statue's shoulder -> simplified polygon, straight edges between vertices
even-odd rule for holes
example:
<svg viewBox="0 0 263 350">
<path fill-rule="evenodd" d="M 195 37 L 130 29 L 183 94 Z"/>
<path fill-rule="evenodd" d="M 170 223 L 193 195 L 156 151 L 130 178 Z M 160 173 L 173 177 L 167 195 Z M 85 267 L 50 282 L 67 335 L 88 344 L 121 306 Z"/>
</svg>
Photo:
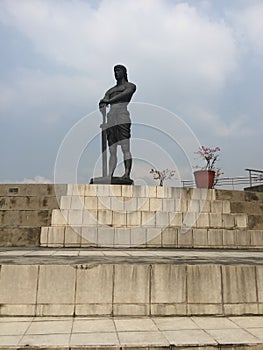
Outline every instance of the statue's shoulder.
<svg viewBox="0 0 263 350">
<path fill-rule="evenodd" d="M 136 85 L 134 83 L 128 82 L 126 83 L 128 87 L 134 91 L 136 90 Z"/>
</svg>

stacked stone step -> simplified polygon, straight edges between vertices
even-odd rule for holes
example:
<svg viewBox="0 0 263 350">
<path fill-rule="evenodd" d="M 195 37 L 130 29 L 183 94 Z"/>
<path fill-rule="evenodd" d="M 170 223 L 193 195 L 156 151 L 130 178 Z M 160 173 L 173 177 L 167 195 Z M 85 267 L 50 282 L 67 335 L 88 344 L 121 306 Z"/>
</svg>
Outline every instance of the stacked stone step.
<svg viewBox="0 0 263 350">
<path fill-rule="evenodd" d="M 66 185 L 59 185 L 55 186 L 50 184 L 15 184 L 11 185 L 7 184 L 2 184 L 0 187 L 0 246 L 39 246 L 40 242 L 40 234 L 42 226 L 46 226 L 51 224 L 51 216 L 53 208 L 59 208 L 58 201 L 61 195 L 66 193 Z"/>
<path fill-rule="evenodd" d="M 149 186 L 93 185 L 68 185 L 67 195 L 61 197 L 60 208 L 52 211 L 51 227 L 42 227 L 41 236 L 41 246 L 46 247 L 105 247 L 198 248 L 216 248 L 263 249 L 263 195 L 259 193 L 197 189 L 187 189 L 169 187 Z"/>
</svg>

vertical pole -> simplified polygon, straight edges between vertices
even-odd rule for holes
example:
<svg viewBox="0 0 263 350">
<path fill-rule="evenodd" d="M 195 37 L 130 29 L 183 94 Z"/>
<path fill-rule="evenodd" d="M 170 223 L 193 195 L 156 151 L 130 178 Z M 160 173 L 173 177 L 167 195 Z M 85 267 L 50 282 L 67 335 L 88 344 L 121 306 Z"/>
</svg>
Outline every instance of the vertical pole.
<svg viewBox="0 0 263 350">
<path fill-rule="evenodd" d="M 102 148 L 102 176 L 105 177 L 107 176 L 107 143 L 106 130 L 107 126 L 106 121 L 106 106 L 102 108 L 100 108 L 103 118 L 103 122 L 100 126 L 102 130 L 101 132 Z"/>
</svg>

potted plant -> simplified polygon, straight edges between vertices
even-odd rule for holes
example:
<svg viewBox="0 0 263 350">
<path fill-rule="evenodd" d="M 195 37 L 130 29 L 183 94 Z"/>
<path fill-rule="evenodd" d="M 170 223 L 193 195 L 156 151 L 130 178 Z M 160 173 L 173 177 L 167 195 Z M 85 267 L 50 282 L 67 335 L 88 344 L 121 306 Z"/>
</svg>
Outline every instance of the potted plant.
<svg viewBox="0 0 263 350">
<path fill-rule="evenodd" d="M 151 168 L 150 173 L 154 175 L 153 176 L 154 180 L 159 180 L 159 186 L 163 186 L 164 179 L 165 180 L 170 180 L 175 174 L 175 170 L 171 170 L 167 169 L 160 171 L 156 169 L 152 169 Z"/>
<path fill-rule="evenodd" d="M 206 165 L 199 170 L 194 171 L 194 175 L 197 189 L 198 188 L 206 188 L 210 189 L 214 187 L 215 182 L 215 178 L 221 175 L 222 173 L 219 169 L 215 167 L 215 164 L 218 159 L 219 155 L 220 149 L 218 146 L 214 148 L 204 147 L 206 146 L 201 146 L 197 152 L 194 152 L 202 159 L 206 162 Z"/>
</svg>

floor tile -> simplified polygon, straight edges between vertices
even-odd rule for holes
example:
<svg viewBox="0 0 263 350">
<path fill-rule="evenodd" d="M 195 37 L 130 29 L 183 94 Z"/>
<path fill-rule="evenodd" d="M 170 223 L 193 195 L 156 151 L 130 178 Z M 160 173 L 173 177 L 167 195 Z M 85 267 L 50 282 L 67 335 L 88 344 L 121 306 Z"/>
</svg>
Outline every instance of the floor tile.
<svg viewBox="0 0 263 350">
<path fill-rule="evenodd" d="M 20 342 L 19 345 L 23 345 L 36 346 L 44 345 L 63 346 L 68 346 L 69 342 L 70 334 L 49 334 L 48 336 L 46 335 L 25 335 Z"/>
<path fill-rule="evenodd" d="M 202 329 L 226 329 L 239 328 L 236 324 L 227 318 L 223 317 L 192 317 L 192 320 Z"/>
<path fill-rule="evenodd" d="M 109 319 L 76 319 L 73 324 L 73 328 L 72 332 L 75 333 L 87 333 L 92 332 L 90 333 L 101 332 L 115 332 L 115 328 L 113 320 Z"/>
<path fill-rule="evenodd" d="M 263 341 L 263 328 L 250 328 L 246 330 L 248 331 L 247 332 L 258 338 L 262 343 Z"/>
<path fill-rule="evenodd" d="M 115 319 L 114 321 L 118 332 L 127 331 L 158 331 L 158 329 L 154 323 L 151 319 L 141 318 L 142 319 L 136 318 L 132 319 Z"/>
<path fill-rule="evenodd" d="M 40 334 L 38 335 L 44 334 L 49 335 L 47 334 L 52 334 L 57 333 L 55 334 L 71 333 L 72 327 L 72 320 L 71 318 L 67 321 L 43 321 L 33 322 L 28 329 L 26 334 Z"/>
<path fill-rule="evenodd" d="M 30 321 L 25 321 L 27 322 L 12 322 L 0 323 L 0 335 L 6 336 L 19 335 L 23 335 L 26 331 L 30 324 Z"/>
<path fill-rule="evenodd" d="M 189 317 L 162 317 L 158 318 L 153 318 L 153 319 L 157 326 L 160 330 L 173 330 L 190 329 L 188 330 L 195 329 L 200 329 L 196 323 Z"/>
<path fill-rule="evenodd" d="M 0 345 L 3 346 L 1 345 L 10 346 L 14 346 L 19 344 L 19 340 L 20 340 L 22 336 L 21 335 L 13 336 L 5 336 L 1 335 L 0 338 Z"/>
<path fill-rule="evenodd" d="M 226 329 L 222 330 L 207 330 L 207 333 L 211 335 L 220 344 L 239 344 L 243 343 L 247 344 L 254 343 L 259 343 L 259 340 L 255 337 L 244 330 L 242 329 Z"/>
<path fill-rule="evenodd" d="M 99 332 L 101 333 L 76 333 L 72 334 L 70 342 L 70 346 L 83 345 L 97 346 L 104 345 L 119 345 L 118 339 L 116 333 L 105 333 Z"/>
<path fill-rule="evenodd" d="M 231 320 L 235 323 L 242 328 L 250 328 L 263 327 L 263 317 L 261 316 L 252 316 L 248 317 L 230 317 L 230 321 Z"/>
<path fill-rule="evenodd" d="M 163 332 L 165 336 L 169 341 L 171 344 L 176 345 L 211 345 L 217 344 L 217 343 L 213 338 L 213 337 L 208 335 L 207 333 L 202 330 L 199 330 L 194 329 L 190 330 L 186 330 L 170 331 L 165 331 Z"/>
<path fill-rule="evenodd" d="M 140 346 L 144 345 L 145 346 L 149 345 L 162 346 L 167 346 L 170 344 L 161 332 L 147 332 L 141 331 L 143 332 L 119 332 L 118 334 L 120 341 L 121 346 L 129 345 L 130 346 L 136 346 L 140 345 Z"/>
</svg>

